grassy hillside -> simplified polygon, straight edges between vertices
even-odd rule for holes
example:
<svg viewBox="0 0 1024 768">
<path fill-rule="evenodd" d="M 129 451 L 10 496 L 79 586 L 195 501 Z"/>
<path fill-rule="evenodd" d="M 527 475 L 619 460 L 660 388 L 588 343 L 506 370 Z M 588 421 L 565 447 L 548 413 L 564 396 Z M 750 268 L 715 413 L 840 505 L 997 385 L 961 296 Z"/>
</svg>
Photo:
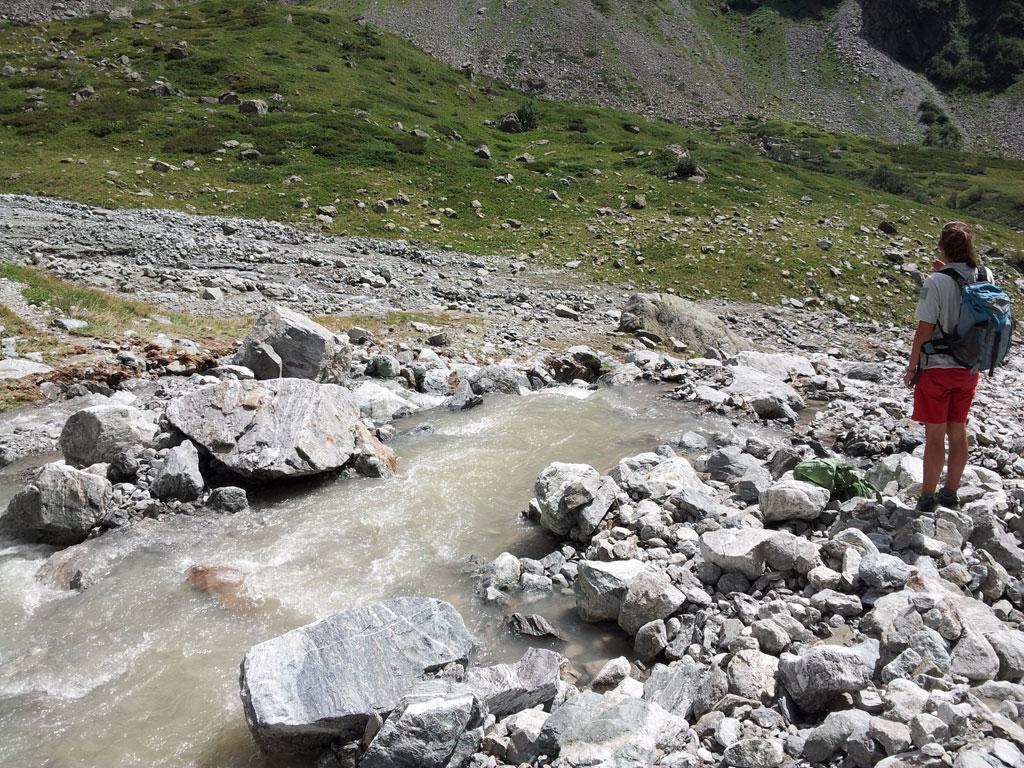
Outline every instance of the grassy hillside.
<svg viewBox="0 0 1024 768">
<path fill-rule="evenodd" d="M 599 278 L 677 290 L 681 294 L 775 301 L 784 296 L 841 306 L 849 313 L 902 319 L 917 284 L 882 254 L 897 249 L 925 266 L 939 222 L 955 215 L 976 223 L 983 243 L 1012 258 L 1024 251 L 1024 162 L 980 157 L 946 150 L 896 148 L 871 140 L 826 134 L 802 125 L 744 122 L 713 132 L 694 131 L 608 109 L 538 101 L 538 126 L 523 133 L 502 133 L 494 121 L 524 104 L 523 95 L 481 78 L 473 82 L 398 38 L 352 22 L 344 15 L 301 7 L 257 6 L 235 0 L 211 0 L 147 15 L 147 21 L 92 18 L 33 27 L 0 26 L 0 47 L 11 67 L 0 79 L 0 190 L 69 197 L 100 205 L 161 207 L 292 221 L 340 233 L 409 238 L 470 251 L 492 251 L 562 263 L 574 261 Z M 663 177 L 678 163 L 665 145 L 685 147 L 708 175 L 703 183 Z M 268 103 L 268 114 L 245 114 L 235 105 L 198 102 L 228 90 Z M 882 218 L 897 223 L 896 237 L 877 231 Z M 481 142 L 490 147 L 490 160 L 474 153 Z M 242 159 L 248 144 L 260 152 L 257 159 Z"/>
</svg>

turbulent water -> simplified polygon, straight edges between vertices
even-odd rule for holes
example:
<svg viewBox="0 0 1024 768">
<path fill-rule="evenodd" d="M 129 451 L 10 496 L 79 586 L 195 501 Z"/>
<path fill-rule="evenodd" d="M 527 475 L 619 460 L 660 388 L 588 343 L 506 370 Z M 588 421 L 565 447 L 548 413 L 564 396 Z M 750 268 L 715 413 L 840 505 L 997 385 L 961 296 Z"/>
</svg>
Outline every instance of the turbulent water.
<svg viewBox="0 0 1024 768">
<path fill-rule="evenodd" d="M 177 519 L 130 533 L 143 543 L 88 589 L 78 593 L 51 586 L 36 573 L 52 549 L 0 543 L 0 767 L 197 766 L 212 768 L 261 765 L 245 729 L 238 694 L 238 664 L 248 646 L 314 619 L 351 606 L 401 594 L 435 595 L 455 603 L 478 640 L 477 661 L 504 661 L 517 659 L 526 645 L 500 630 L 500 613 L 477 599 L 466 565 L 471 554 L 490 559 L 502 551 L 541 556 L 555 545 L 517 515 L 531 497 L 534 478 L 551 460 L 586 462 L 606 471 L 622 456 L 653 448 L 657 440 L 697 426 L 683 405 L 658 398 L 653 388 L 597 392 L 583 398 L 579 390 L 558 390 L 517 398 L 492 398 L 479 408 L 459 414 L 431 413 L 399 424 L 404 430 L 427 422 L 435 428 L 401 435 L 392 443 L 401 458 L 400 475 L 388 481 L 334 480 L 257 499 L 249 514 L 223 518 Z M 624 651 L 616 629 L 579 626 L 573 619 L 571 597 L 564 595 L 530 604 L 569 635 L 569 645 L 554 645 L 581 664 Z M 246 575 L 241 593 L 220 598 L 186 584 L 184 572 L 192 565 L 231 566 Z"/>
</svg>

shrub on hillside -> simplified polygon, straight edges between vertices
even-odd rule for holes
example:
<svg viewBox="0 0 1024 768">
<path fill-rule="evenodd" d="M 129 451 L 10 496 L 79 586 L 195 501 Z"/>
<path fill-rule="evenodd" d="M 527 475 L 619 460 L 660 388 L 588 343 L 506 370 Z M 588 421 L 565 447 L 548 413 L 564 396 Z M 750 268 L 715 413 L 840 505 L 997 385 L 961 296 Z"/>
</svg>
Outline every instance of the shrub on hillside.
<svg viewBox="0 0 1024 768">
<path fill-rule="evenodd" d="M 929 97 L 922 101 L 918 108 L 919 120 L 925 127 L 924 145 L 957 149 L 962 148 L 963 142 L 962 136 L 959 130 L 950 120 L 942 108 Z"/>
<path fill-rule="evenodd" d="M 913 180 L 907 175 L 888 165 L 880 165 L 872 171 L 867 180 L 870 186 L 881 191 L 896 195 L 908 195 L 914 188 Z"/>
<path fill-rule="evenodd" d="M 655 152 L 652 156 L 650 162 L 650 170 L 655 175 L 664 177 L 687 178 L 698 174 L 700 170 L 696 160 L 690 152 L 675 147 L 671 148 L 666 147 Z"/>
<path fill-rule="evenodd" d="M 529 99 L 522 102 L 514 113 L 518 119 L 524 131 L 528 131 L 537 128 L 539 121 L 539 113 L 535 100 Z"/>
</svg>

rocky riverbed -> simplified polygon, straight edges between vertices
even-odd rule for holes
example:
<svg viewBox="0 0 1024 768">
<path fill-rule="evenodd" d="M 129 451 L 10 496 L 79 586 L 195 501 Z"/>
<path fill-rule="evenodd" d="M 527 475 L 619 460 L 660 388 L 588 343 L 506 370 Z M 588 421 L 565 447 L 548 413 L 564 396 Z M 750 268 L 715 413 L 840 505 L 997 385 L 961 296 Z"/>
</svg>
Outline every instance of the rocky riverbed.
<svg viewBox="0 0 1024 768">
<path fill-rule="evenodd" d="M 1010 766 L 1024 762 L 1024 612 L 1022 360 L 1017 356 L 979 389 L 961 508 L 915 513 L 922 432 L 908 421 L 909 395 L 898 383 L 908 350 L 906 330 L 853 323 L 839 313 L 705 303 L 587 284 L 571 271 L 390 243 L 313 235 L 279 225 L 148 211 L 112 212 L 34 198 L 0 199 L 0 246 L 5 260 L 152 302 L 157 310 L 254 318 L 226 356 L 205 352 L 189 339 L 167 339 L 181 354 L 154 356 L 149 337 L 88 342 L 54 372 L 23 372 L 47 400 L 3 416 L 0 433 L 6 477 L 0 576 L 7 582 L 0 718 L 15 736 L 0 751 L 3 765 L 40 761 L 40 728 L 62 716 L 58 751 L 71 764 L 144 754 L 146 764 L 374 766 L 730 766 L 752 768 L 810 764 Z M 807 480 L 801 462 L 828 457 L 862 473 L 878 492 L 857 496 Z M 427 470 L 418 439 L 444 450 L 478 431 L 488 440 Z M 444 317 L 446 325 L 402 317 L 371 333 L 363 318 L 399 309 Z M 469 504 L 499 510 L 508 527 L 448 511 Z M 143 735 L 120 745 L 115 724 L 127 707 Z M 67 611 L 87 629 L 87 636 L 49 637 Z M 23 310 L 40 327 L 62 320 L 44 305 Z M 336 331 L 311 318 L 359 312 Z M 14 339 L 12 360 L 34 361 L 23 340 Z M 71 642 L 81 668 L 55 662 Z M 132 608 L 145 617 L 144 630 L 123 612 Z M 209 663 L 167 662 L 196 653 Z M 89 654 L 90 641 L 119 660 Z M 175 709 L 204 711 L 200 722 Z"/>
</svg>

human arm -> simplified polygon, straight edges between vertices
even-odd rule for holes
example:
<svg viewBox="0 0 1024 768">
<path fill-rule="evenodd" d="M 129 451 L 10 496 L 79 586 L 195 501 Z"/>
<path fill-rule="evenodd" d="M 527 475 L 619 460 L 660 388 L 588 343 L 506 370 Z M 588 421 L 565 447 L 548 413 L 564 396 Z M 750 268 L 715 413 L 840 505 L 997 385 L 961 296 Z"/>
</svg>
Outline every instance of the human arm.
<svg viewBox="0 0 1024 768">
<path fill-rule="evenodd" d="M 920 362 L 923 344 L 931 339 L 935 328 L 935 324 L 924 321 L 919 321 L 913 341 L 909 362 L 903 380 L 906 387 L 911 387 Z"/>
</svg>

